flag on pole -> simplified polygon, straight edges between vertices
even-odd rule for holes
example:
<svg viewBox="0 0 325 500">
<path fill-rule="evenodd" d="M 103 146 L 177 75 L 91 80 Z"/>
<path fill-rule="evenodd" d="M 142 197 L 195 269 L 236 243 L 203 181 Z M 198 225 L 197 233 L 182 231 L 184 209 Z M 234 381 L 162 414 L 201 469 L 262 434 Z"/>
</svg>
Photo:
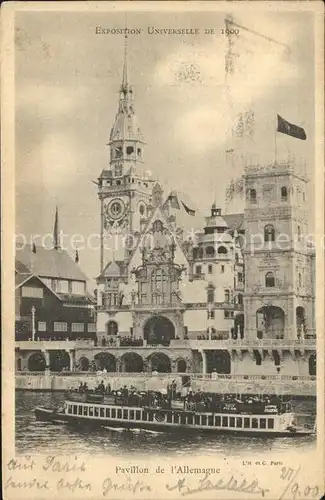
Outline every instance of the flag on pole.
<svg viewBox="0 0 325 500">
<path fill-rule="evenodd" d="M 79 263 L 79 255 L 78 250 L 76 250 L 75 259 L 75 263 Z"/>
<path fill-rule="evenodd" d="M 294 124 L 292 124 L 287 121 L 278 114 L 277 117 L 277 132 L 279 132 L 293 137 L 298 139 L 305 140 L 307 139 L 306 133 L 304 129 Z"/>
<path fill-rule="evenodd" d="M 32 244 L 32 251 L 35 255 L 36 253 L 36 246 L 34 242 Z"/>
</svg>

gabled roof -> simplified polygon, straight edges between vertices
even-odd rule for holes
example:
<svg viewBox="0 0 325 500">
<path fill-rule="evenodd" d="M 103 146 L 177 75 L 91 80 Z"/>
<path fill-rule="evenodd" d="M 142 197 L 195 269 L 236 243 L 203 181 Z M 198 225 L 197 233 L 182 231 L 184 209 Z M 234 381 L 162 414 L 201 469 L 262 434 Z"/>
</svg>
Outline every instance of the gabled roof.
<svg viewBox="0 0 325 500">
<path fill-rule="evenodd" d="M 238 230 L 236 231 L 243 230 L 244 228 L 244 216 L 243 212 L 238 214 L 224 214 L 223 217 L 225 220 L 228 226 L 230 231 Z"/>
<path fill-rule="evenodd" d="M 47 249 L 41 246 L 36 246 L 36 253 L 33 252 L 29 245 L 27 245 L 16 251 L 16 268 L 23 266 L 31 273 L 38 276 L 43 277 L 57 278 L 80 281 L 85 281 L 88 279 L 79 267 L 65 250 L 59 249 Z"/>
<path fill-rule="evenodd" d="M 99 179 L 108 178 L 112 178 L 112 172 L 113 171 L 109 170 L 104 169 L 103 171 L 102 169 L 101 175 L 100 173 Z"/>
<path fill-rule="evenodd" d="M 125 263 L 121 260 L 115 260 L 108 262 L 102 274 L 103 276 L 108 277 L 116 277 L 120 276 L 124 274 Z"/>
<path fill-rule="evenodd" d="M 58 294 L 52 290 L 52 288 L 47 285 L 40 277 L 33 274 L 31 274 L 27 277 L 25 276 L 24 278 L 23 276 L 21 277 L 25 279 L 19 280 L 18 284 L 16 281 L 16 289 L 21 287 L 22 285 L 26 283 L 32 279 L 35 279 L 39 281 L 43 287 L 50 291 L 54 296 L 60 300 L 59 294 Z"/>
</svg>

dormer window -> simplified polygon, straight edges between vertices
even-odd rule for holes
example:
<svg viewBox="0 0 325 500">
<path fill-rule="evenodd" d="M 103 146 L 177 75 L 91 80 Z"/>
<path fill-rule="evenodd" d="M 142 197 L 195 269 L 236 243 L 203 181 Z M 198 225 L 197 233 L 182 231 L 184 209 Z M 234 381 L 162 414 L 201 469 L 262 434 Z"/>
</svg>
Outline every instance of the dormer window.
<svg viewBox="0 0 325 500">
<path fill-rule="evenodd" d="M 130 155 L 134 153 L 134 147 L 132 146 L 127 146 L 126 151 L 127 155 Z"/>
</svg>

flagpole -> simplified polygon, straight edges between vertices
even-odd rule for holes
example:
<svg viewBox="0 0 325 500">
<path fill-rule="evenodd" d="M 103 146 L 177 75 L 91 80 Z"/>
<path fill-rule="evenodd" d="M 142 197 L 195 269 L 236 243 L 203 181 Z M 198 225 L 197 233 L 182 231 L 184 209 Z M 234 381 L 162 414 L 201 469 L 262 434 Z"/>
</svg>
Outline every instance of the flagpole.
<svg viewBox="0 0 325 500">
<path fill-rule="evenodd" d="M 274 161 L 276 166 L 277 162 L 277 116 L 276 119 L 276 123 L 274 137 L 274 148 L 275 158 Z"/>
</svg>

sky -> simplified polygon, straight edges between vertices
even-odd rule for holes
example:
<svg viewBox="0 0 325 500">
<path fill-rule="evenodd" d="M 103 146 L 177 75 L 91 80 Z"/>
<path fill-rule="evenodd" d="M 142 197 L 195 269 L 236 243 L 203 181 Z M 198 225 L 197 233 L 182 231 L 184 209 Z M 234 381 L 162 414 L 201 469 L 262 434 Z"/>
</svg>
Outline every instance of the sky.
<svg viewBox="0 0 325 500">
<path fill-rule="evenodd" d="M 227 48 L 227 37 L 221 33 L 226 12 L 193 12 L 165 13 L 133 12 L 127 16 L 127 28 L 141 28 L 141 35 L 129 35 L 129 74 L 135 97 L 135 110 L 147 143 L 145 154 L 145 169 L 168 190 L 175 189 L 186 192 L 206 215 L 214 199 L 227 212 L 242 210 L 242 204 L 235 200 L 230 208 L 225 206 L 225 191 L 229 181 L 243 174 L 243 162 L 230 162 L 224 153 L 229 146 L 229 133 L 239 112 L 250 108 L 255 114 L 255 137 L 243 146 L 246 156 L 260 163 L 274 161 L 276 147 L 278 161 L 294 154 L 305 161 L 312 181 L 314 166 L 314 87 L 313 16 L 305 12 L 272 13 L 235 15 L 235 22 L 241 26 L 239 35 L 233 38 L 232 52 L 235 60 L 235 74 L 225 82 L 225 52 Z M 121 12 L 17 12 L 15 24 L 15 83 L 16 233 L 29 238 L 31 234 L 47 234 L 53 231 L 55 207 L 59 207 L 60 226 L 65 233 L 87 235 L 100 232 L 100 207 L 94 182 L 101 171 L 109 165 L 108 137 L 117 110 L 118 92 L 122 76 L 124 35 L 96 34 L 96 27 L 121 28 L 125 27 L 125 14 Z M 276 113 L 306 130 L 308 141 L 301 141 L 275 133 Z M 99 273 L 99 251 L 79 248 L 80 266 L 91 279 Z M 199 28 L 199 35 L 150 35 L 147 28 Z M 215 29 L 215 35 L 204 35 L 204 28 Z M 256 35 L 252 31 L 276 40 L 278 44 Z"/>
</svg>

